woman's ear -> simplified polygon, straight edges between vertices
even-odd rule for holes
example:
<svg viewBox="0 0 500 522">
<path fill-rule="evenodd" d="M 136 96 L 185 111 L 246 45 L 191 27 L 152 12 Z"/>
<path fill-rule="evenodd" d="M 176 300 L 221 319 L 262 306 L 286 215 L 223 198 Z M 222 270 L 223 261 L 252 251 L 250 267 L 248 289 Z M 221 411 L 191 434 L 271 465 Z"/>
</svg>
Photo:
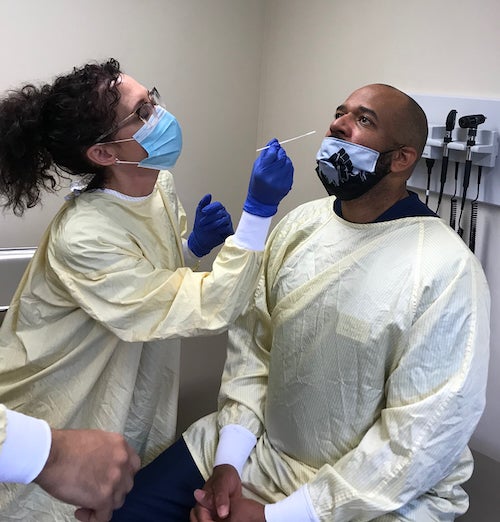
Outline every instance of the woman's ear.
<svg viewBox="0 0 500 522">
<path fill-rule="evenodd" d="M 418 155 L 416 150 L 412 147 L 408 146 L 402 146 L 393 153 L 391 164 L 391 171 L 399 173 L 412 169 L 415 163 L 418 159 Z"/>
<path fill-rule="evenodd" d="M 87 158 L 93 163 L 102 166 L 110 166 L 115 164 L 116 160 L 116 156 L 112 149 L 102 144 L 95 144 L 88 148 L 86 152 Z"/>
</svg>

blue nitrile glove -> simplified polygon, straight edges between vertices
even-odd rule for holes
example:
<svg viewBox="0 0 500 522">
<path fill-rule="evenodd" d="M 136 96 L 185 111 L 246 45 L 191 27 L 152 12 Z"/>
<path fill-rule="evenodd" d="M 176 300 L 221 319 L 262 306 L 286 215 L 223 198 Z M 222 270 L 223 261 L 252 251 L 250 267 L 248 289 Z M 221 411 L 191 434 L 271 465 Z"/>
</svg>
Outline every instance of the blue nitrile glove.
<svg viewBox="0 0 500 522">
<path fill-rule="evenodd" d="M 210 203 L 212 198 L 211 194 L 206 194 L 200 201 L 197 207 L 193 229 L 188 239 L 188 248 L 198 257 L 202 257 L 207 254 L 215 247 L 221 244 L 230 235 L 234 234 L 231 217 L 223 205 L 217 201 Z"/>
<path fill-rule="evenodd" d="M 266 217 L 274 215 L 277 211 L 278 205 L 290 190 L 292 185 L 294 168 L 292 163 L 279 143 L 277 139 L 274 138 L 267 144 L 268 148 L 264 149 L 254 163 L 249 185 L 248 194 L 243 209 L 250 214 Z"/>
</svg>

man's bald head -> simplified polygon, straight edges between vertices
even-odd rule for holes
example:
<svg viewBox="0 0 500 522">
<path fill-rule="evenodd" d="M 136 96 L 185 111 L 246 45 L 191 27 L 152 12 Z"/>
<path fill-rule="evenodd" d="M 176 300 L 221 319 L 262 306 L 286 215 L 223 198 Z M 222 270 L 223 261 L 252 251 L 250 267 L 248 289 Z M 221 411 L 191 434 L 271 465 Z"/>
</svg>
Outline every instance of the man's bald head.
<svg viewBox="0 0 500 522">
<path fill-rule="evenodd" d="M 402 91 L 392 86 L 384 84 L 373 84 L 365 87 L 366 88 L 374 89 L 379 95 L 384 97 L 386 106 L 391 123 L 391 127 L 389 130 L 395 141 L 400 145 L 405 145 L 413 147 L 417 152 L 419 159 L 423 151 L 427 139 L 428 129 L 428 123 L 425 113 L 419 104 L 412 98 Z"/>
</svg>

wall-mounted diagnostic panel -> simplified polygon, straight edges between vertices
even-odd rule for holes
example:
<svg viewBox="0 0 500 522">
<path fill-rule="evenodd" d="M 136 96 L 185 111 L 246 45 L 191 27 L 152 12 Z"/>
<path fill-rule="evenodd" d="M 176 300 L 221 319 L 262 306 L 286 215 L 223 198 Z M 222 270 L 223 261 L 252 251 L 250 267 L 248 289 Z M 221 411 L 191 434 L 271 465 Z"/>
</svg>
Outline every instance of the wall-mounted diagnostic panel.
<svg viewBox="0 0 500 522">
<path fill-rule="evenodd" d="M 500 100 L 492 99 L 466 98 L 413 94 L 412 96 L 423 108 L 428 118 L 429 132 L 423 155 L 409 181 L 409 186 L 425 191 L 426 203 L 432 193 L 437 196 L 437 204 L 429 206 L 443 218 L 449 220 L 452 227 L 468 242 L 473 251 L 475 244 L 475 219 L 479 202 L 500 206 L 500 163 L 499 159 Z M 449 205 L 444 216 L 444 199 Z"/>
<path fill-rule="evenodd" d="M 471 159 L 471 174 L 469 182 L 470 193 L 467 198 L 475 199 L 477 184 L 477 166 L 482 166 L 479 201 L 500 206 L 500 161 L 498 161 L 500 121 L 500 100 L 451 97 L 414 94 L 412 96 L 422 107 L 426 113 L 429 124 L 429 134 L 423 157 L 409 181 L 408 185 L 427 190 L 427 166 L 424 158 L 431 158 L 435 160 L 431 176 L 430 190 L 437 193 L 440 191 L 442 158 L 445 146 L 446 128 L 447 119 L 451 111 L 456 111 L 455 120 L 451 134 L 451 139 L 446 145 L 448 153 L 448 166 L 444 194 L 452 196 L 454 192 L 454 178 L 456 163 L 458 163 L 459 186 L 462 182 L 464 169 L 467 156 L 467 145 L 469 129 L 459 125 L 460 119 L 467 116 L 484 115 L 484 122 L 465 121 L 464 124 L 477 123 L 475 144 L 470 147 Z"/>
</svg>

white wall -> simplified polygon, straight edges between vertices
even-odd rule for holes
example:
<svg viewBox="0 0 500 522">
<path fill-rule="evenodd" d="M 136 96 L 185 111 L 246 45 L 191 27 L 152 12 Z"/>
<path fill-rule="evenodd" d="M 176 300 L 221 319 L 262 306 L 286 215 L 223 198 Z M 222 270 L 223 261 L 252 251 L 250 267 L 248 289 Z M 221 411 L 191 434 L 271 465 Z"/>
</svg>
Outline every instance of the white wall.
<svg viewBox="0 0 500 522">
<path fill-rule="evenodd" d="M 498 25 L 500 12 L 498 0 L 482 0 L 474 3 L 463 0 L 307 0 L 268 0 L 266 16 L 266 42 L 263 65 L 259 126 L 260 142 L 275 134 L 285 137 L 316 129 L 321 134 L 286 147 L 294 160 L 297 174 L 293 194 L 281 208 L 290 207 L 323 193 L 314 173 L 314 157 L 336 107 L 356 88 L 372 82 L 389 83 L 407 92 L 490 98 L 500 98 L 500 68 L 496 63 L 500 40 Z M 494 232 L 500 222 L 500 208 L 491 206 L 481 206 L 479 214 L 478 254 L 485 268 L 492 292 L 492 334 L 490 371 L 486 410 L 472 441 L 472 447 L 491 457 L 500 460 L 500 326 L 500 272 L 497 261 L 500 256 L 500 237 Z"/>
</svg>

